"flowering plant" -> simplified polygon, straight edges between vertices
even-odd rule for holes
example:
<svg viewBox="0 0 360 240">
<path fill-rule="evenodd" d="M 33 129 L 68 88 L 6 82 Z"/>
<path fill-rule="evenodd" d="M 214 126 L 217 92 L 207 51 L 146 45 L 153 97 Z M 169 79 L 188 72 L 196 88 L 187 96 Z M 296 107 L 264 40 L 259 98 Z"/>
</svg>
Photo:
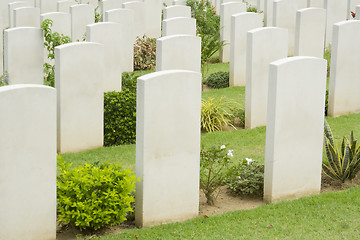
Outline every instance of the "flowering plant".
<svg viewBox="0 0 360 240">
<path fill-rule="evenodd" d="M 230 168 L 228 174 L 226 184 L 230 189 L 234 193 L 244 195 L 254 195 L 261 196 L 263 195 L 264 175 L 264 164 L 261 164 L 254 160 L 250 158 L 245 158 L 235 165 Z"/>
<path fill-rule="evenodd" d="M 209 149 L 202 148 L 200 154 L 200 187 L 203 191 L 209 205 L 213 205 L 217 195 L 219 187 L 225 184 L 226 176 L 230 163 L 230 158 L 233 157 L 233 150 L 227 150 L 225 145 L 219 146 L 214 146 Z"/>
</svg>

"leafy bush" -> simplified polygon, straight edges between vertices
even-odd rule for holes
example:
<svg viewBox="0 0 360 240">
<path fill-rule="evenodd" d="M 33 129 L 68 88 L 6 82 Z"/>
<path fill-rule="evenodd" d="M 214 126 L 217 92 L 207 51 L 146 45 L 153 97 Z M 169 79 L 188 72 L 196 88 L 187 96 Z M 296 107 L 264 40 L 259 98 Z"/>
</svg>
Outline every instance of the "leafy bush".
<svg viewBox="0 0 360 240">
<path fill-rule="evenodd" d="M 215 6 L 211 5 L 211 1 L 207 0 L 200 0 L 202 1 L 194 0 L 187 0 L 186 5 L 191 7 L 192 17 L 196 19 L 197 27 L 197 35 L 201 37 L 201 61 L 203 66 L 224 44 L 224 42 L 220 42 L 220 16 L 216 15 L 215 8 Z"/>
<path fill-rule="evenodd" d="M 0 76 L 0 87 L 3 86 L 9 85 L 8 84 L 9 80 L 8 73 L 5 71 L 3 75 Z"/>
<path fill-rule="evenodd" d="M 131 193 L 134 191 L 136 178 L 131 171 L 122 169 L 120 165 L 114 164 L 103 163 L 99 165 L 93 165 L 87 164 L 71 170 L 71 164 L 68 164 L 58 158 L 57 195 L 57 210 L 60 223 L 73 226 L 83 230 L 91 229 L 96 230 L 107 225 L 117 225 L 126 220 L 127 212 L 132 212 L 131 203 L 135 201 Z"/>
<path fill-rule="evenodd" d="M 231 110 L 234 104 L 230 102 L 226 102 L 223 98 L 218 99 L 210 98 L 207 100 L 202 100 L 201 107 L 201 130 L 208 132 L 221 131 L 223 126 L 230 126 L 234 127 L 231 122 L 234 117 Z"/>
<path fill-rule="evenodd" d="M 156 38 L 151 38 L 144 35 L 142 38 L 137 37 L 134 46 L 134 70 L 149 70 L 155 67 L 156 65 Z"/>
<path fill-rule="evenodd" d="M 206 85 L 212 88 L 216 88 L 217 89 L 229 87 L 229 72 L 217 72 L 212 74 L 206 79 L 205 83 Z"/>
<path fill-rule="evenodd" d="M 223 146 L 218 146 L 214 147 L 214 146 L 207 150 L 202 147 L 200 154 L 200 187 L 203 191 L 207 200 L 208 205 L 214 205 L 214 202 L 217 196 L 215 193 L 219 188 L 221 186 L 225 184 L 226 176 L 230 162 L 230 159 L 233 155 L 231 150 L 226 151 L 225 145 L 221 145 Z"/>
<path fill-rule="evenodd" d="M 53 25 L 53 21 L 49 19 L 45 19 L 41 24 L 41 28 L 43 29 L 44 33 L 44 45 L 48 52 L 47 56 L 49 60 L 53 60 L 55 56 L 55 47 L 56 47 L 63 44 L 69 43 L 71 42 L 71 38 L 58 33 L 59 32 L 52 32 L 51 26 Z M 44 84 L 50 86 L 54 87 L 55 85 L 55 66 L 49 63 L 45 63 L 44 66 Z"/>
<path fill-rule="evenodd" d="M 252 12 L 257 13 L 257 8 L 249 5 L 247 8 L 247 12 Z"/>
<path fill-rule="evenodd" d="M 353 131 L 351 131 L 350 138 L 350 142 L 345 135 L 342 141 L 340 152 L 337 148 L 334 143 L 332 133 L 330 127 L 325 120 L 324 129 L 324 135 L 325 150 L 328 162 L 322 164 L 322 168 L 323 172 L 331 178 L 337 180 L 339 180 L 344 183 L 347 179 L 350 180 L 354 179 L 356 175 L 360 170 L 360 147 L 357 142 L 353 135 Z"/>
<path fill-rule="evenodd" d="M 246 195 L 254 195 L 261 196 L 263 195 L 264 175 L 264 164 L 260 164 L 252 159 L 247 158 L 244 160 L 242 160 L 237 164 L 231 167 L 229 170 L 227 181 L 227 185 L 232 192 L 237 194 Z"/>
</svg>

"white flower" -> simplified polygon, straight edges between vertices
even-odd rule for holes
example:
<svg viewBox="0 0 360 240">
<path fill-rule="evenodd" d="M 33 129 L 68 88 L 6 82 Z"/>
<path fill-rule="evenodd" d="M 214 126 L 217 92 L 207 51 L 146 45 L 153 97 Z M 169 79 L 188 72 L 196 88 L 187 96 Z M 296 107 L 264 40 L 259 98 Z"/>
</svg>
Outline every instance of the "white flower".
<svg viewBox="0 0 360 240">
<path fill-rule="evenodd" d="M 233 150 L 228 150 L 228 151 L 227 155 L 231 157 L 233 157 L 233 152 L 232 154 Z"/>
<path fill-rule="evenodd" d="M 247 162 L 248 166 L 251 162 L 255 161 L 253 159 L 249 158 L 245 158 Z"/>
<path fill-rule="evenodd" d="M 226 147 L 227 146 L 224 145 L 220 146 L 220 149 L 225 149 Z"/>
</svg>

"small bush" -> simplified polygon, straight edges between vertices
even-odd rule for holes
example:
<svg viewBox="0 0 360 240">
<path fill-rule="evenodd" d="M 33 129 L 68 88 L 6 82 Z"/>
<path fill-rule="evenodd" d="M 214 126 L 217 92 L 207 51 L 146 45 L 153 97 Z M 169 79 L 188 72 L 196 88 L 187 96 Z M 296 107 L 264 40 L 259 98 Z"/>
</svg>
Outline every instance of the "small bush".
<svg viewBox="0 0 360 240">
<path fill-rule="evenodd" d="M 122 169 L 120 165 L 114 164 L 103 163 L 99 165 L 93 165 L 87 164 L 71 170 L 71 164 L 68 164 L 58 158 L 57 195 L 57 203 L 58 215 L 60 223 L 76 227 L 82 230 L 96 230 L 108 225 L 112 226 L 117 225 L 126 220 L 126 216 L 128 212 L 132 212 L 131 203 L 135 201 L 132 192 L 134 191 L 136 178 L 131 171 Z"/>
<path fill-rule="evenodd" d="M 264 175 L 264 164 L 260 164 L 254 160 L 246 158 L 245 160 L 241 160 L 238 164 L 235 165 L 230 168 L 226 184 L 232 192 L 237 194 L 244 195 L 254 195 L 261 196 L 263 195 Z"/>
<path fill-rule="evenodd" d="M 205 84 L 211 88 L 215 88 L 217 89 L 229 87 L 229 72 L 219 72 L 211 74 L 207 79 L 206 78 Z"/>
<path fill-rule="evenodd" d="M 148 70 L 153 69 L 156 65 L 156 38 L 151 38 L 144 35 L 142 38 L 137 37 L 136 40 L 134 47 L 134 70 Z"/>
<path fill-rule="evenodd" d="M 231 110 L 234 104 L 226 101 L 222 98 L 218 99 L 210 98 L 207 100 L 202 100 L 201 107 L 201 130 L 207 132 L 221 131 L 223 126 L 230 126 L 234 127 L 231 122 L 234 117 Z"/>
<path fill-rule="evenodd" d="M 0 87 L 3 86 L 4 86 L 8 85 L 9 79 L 9 77 L 7 71 L 5 71 L 3 75 L 0 76 Z"/>
<path fill-rule="evenodd" d="M 230 162 L 230 157 L 233 157 L 232 150 L 227 151 L 225 145 L 221 146 L 211 147 L 210 149 L 206 149 L 202 148 L 200 154 L 200 187 L 203 191 L 207 200 L 208 205 L 214 205 L 214 202 L 217 196 L 215 193 L 219 188 L 221 186 L 225 184 L 226 176 Z"/>
</svg>

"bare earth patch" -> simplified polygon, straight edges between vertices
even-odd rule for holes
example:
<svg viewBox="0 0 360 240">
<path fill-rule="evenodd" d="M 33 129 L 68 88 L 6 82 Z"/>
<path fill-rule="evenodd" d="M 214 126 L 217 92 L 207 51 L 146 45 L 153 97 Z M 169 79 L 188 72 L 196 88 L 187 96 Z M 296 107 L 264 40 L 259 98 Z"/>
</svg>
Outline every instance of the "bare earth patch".
<svg viewBox="0 0 360 240">
<path fill-rule="evenodd" d="M 265 204 L 261 198 L 257 197 L 250 197 L 240 196 L 232 194 L 226 186 L 222 186 L 219 193 L 214 206 L 210 206 L 206 203 L 206 199 L 203 193 L 200 191 L 200 203 L 199 216 L 207 216 L 219 214 L 231 211 L 239 210 L 252 209 L 264 204 Z M 105 228 L 99 231 L 93 232 L 82 233 L 74 228 L 69 228 L 65 227 L 61 228 L 59 226 L 57 233 L 57 240 L 75 240 L 79 236 L 85 237 L 90 240 L 96 236 L 103 236 L 112 233 L 117 233 L 127 229 L 135 228 L 133 221 L 128 223 L 125 223 L 119 226 Z M 331 192 L 343 190 L 352 187 L 356 186 L 360 186 L 360 174 L 358 174 L 356 178 L 343 184 L 339 181 L 333 180 L 324 174 L 322 174 L 322 179 L 321 192 Z"/>
</svg>

